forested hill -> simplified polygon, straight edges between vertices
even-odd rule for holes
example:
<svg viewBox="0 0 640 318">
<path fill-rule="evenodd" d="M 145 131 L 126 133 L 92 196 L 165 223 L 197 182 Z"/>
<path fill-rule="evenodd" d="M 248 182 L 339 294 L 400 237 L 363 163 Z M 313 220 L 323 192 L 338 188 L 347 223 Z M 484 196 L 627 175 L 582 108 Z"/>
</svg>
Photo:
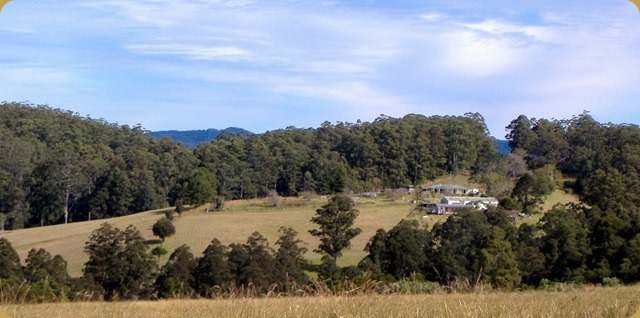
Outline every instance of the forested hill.
<svg viewBox="0 0 640 318">
<path fill-rule="evenodd" d="M 539 228 L 561 239 L 553 244 L 539 244 L 540 250 L 560 262 L 546 270 L 553 274 L 550 280 L 564 280 L 602 282 L 611 277 L 618 278 L 625 282 L 635 282 L 640 280 L 640 181 L 640 128 L 635 125 L 599 124 L 587 112 L 567 120 L 530 119 L 523 115 L 512 121 L 507 128 L 510 132 L 508 136 L 510 147 L 517 153 L 522 153 L 529 167 L 534 169 L 551 165 L 558 167 L 565 176 L 575 177 L 574 188 L 585 204 L 555 208 L 543 218 Z M 531 259 L 529 271 L 534 271 L 536 262 Z M 542 269 L 546 266 L 536 265 Z"/>
<path fill-rule="evenodd" d="M 157 139 L 168 138 L 172 140 L 183 144 L 188 148 L 194 148 L 199 144 L 214 140 L 223 134 L 238 135 L 246 137 L 252 134 L 252 133 L 244 129 L 235 127 L 230 127 L 222 130 L 214 129 L 178 131 L 179 130 L 155 131 L 151 132 L 150 134 Z"/>
<path fill-rule="evenodd" d="M 361 191 L 394 188 L 409 184 L 419 184 L 453 171 L 473 170 L 498 156 L 493 139 L 489 136 L 482 115 L 468 114 L 464 116 L 434 116 L 408 115 L 403 118 L 380 117 L 371 123 L 326 123 L 315 129 L 288 128 L 260 134 L 239 137 L 233 134 L 224 134 L 211 142 L 200 144 L 194 150 L 167 139 L 158 140 L 140 127 L 123 126 L 80 116 L 70 111 L 16 103 L 1 103 L 0 108 L 0 202 L 0 228 L 11 229 L 118 216 L 175 204 L 210 202 L 217 196 L 227 199 L 262 197 L 274 191 L 283 196 L 294 196 L 306 191 L 329 194 L 345 190 Z"/>
<path fill-rule="evenodd" d="M 157 140 L 141 127 L 123 126 L 80 116 L 72 112 L 41 106 L 2 102 L 0 111 L 0 230 L 114 217 L 162 207 L 211 204 L 216 199 L 254 198 L 276 193 L 282 196 L 296 196 L 308 192 L 327 194 L 394 189 L 404 185 L 419 185 L 452 172 L 465 171 L 491 195 L 501 199 L 497 209 L 461 211 L 429 230 L 414 222 L 402 222 L 388 233 L 381 228 L 372 239 L 365 265 L 374 273 L 402 278 L 416 273 L 443 283 L 458 281 L 476 282 L 487 280 L 494 286 L 541 286 L 549 282 L 632 283 L 640 281 L 640 130 L 636 125 L 599 124 L 587 112 L 566 120 L 529 119 L 522 114 L 507 126 L 510 153 L 501 157 L 481 115 L 469 113 L 462 116 L 426 116 L 411 114 L 398 119 L 382 115 L 371 123 L 325 123 L 317 128 L 298 129 L 293 127 L 249 136 L 225 135 L 192 149 L 168 139 Z M 541 203 L 550 192 L 559 188 L 577 193 L 582 203 L 555 206 L 543 212 Z M 504 210 L 532 213 L 546 212 L 537 224 L 523 223 L 517 229 Z M 400 254 L 394 254 L 397 246 L 403 247 Z"/>
</svg>

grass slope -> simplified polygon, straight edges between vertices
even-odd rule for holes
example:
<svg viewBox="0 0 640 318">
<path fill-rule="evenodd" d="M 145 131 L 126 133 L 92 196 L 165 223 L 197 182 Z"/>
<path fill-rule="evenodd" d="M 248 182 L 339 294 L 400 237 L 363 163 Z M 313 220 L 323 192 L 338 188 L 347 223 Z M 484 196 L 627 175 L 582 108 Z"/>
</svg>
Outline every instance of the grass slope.
<svg viewBox="0 0 640 318">
<path fill-rule="evenodd" d="M 325 204 L 326 200 L 285 199 L 280 207 L 269 207 L 267 200 L 257 200 L 229 202 L 226 211 L 205 213 L 202 209 L 190 210 L 174 220 L 177 233 L 162 244 L 170 253 L 177 247 L 183 244 L 189 245 L 194 255 L 199 256 L 213 238 L 217 238 L 225 245 L 232 243 L 244 243 L 253 231 L 258 231 L 268 239 L 273 248 L 279 235 L 278 230 L 282 225 L 292 227 L 299 232 L 299 238 L 308 244 L 307 259 L 318 262 L 321 256 L 313 251 L 320 242 L 307 233 L 314 225 L 309 222 L 316 209 Z M 157 240 L 152 233 L 152 225 L 160 218 L 164 216 L 164 210 L 157 210 L 116 218 L 35 228 L 0 233 L 0 237 L 7 238 L 23 260 L 31 248 L 43 248 L 53 254 L 60 254 L 67 260 L 69 272 L 73 276 L 80 276 L 83 264 L 88 260 L 83 249 L 90 236 L 91 232 L 103 223 L 108 222 L 124 230 L 129 224 L 134 225 L 147 240 Z M 352 241 L 353 247 L 345 252 L 339 261 L 339 265 L 353 265 L 365 256 L 364 248 L 370 237 L 374 236 L 376 229 L 383 228 L 388 230 L 409 214 L 413 206 L 408 203 L 395 203 L 376 201 L 369 201 L 356 206 L 361 211 L 355 225 L 364 231 Z M 163 265 L 169 255 L 165 256 L 159 260 Z"/>
<path fill-rule="evenodd" d="M 326 200 L 309 200 L 294 198 L 285 198 L 280 207 L 272 207 L 267 199 L 228 202 L 225 211 L 205 213 L 203 209 L 191 210 L 174 219 L 176 234 L 165 241 L 162 245 L 170 253 L 181 244 L 187 244 L 195 255 L 199 256 L 213 238 L 219 239 L 223 244 L 244 243 L 253 232 L 257 231 L 267 238 L 273 248 L 279 235 L 278 230 L 281 226 L 293 227 L 299 234 L 299 238 L 308 244 L 306 258 L 314 262 L 319 262 L 321 255 L 313 252 L 320 242 L 308 234 L 308 230 L 314 227 L 310 220 L 317 209 L 327 202 Z M 0 236 L 9 239 L 23 261 L 31 248 L 44 248 L 53 255 L 60 254 L 68 263 L 69 273 L 73 276 L 82 276 L 82 267 L 88 258 L 83 249 L 90 236 L 91 232 L 106 221 L 124 230 L 130 224 L 135 226 L 147 240 L 156 241 L 151 229 L 153 224 L 164 215 L 164 210 L 156 210 L 117 218 L 4 232 Z M 352 248 L 346 251 L 338 261 L 341 266 L 357 264 L 366 254 L 363 250 L 366 244 L 379 228 L 390 229 L 411 212 L 414 206 L 407 202 L 414 198 L 406 197 L 407 201 L 388 202 L 382 199 L 361 199 L 356 207 L 360 212 L 355 225 L 364 231 L 352 241 Z M 576 197 L 557 189 L 546 201 L 545 210 L 557 203 L 577 202 Z M 430 216 L 425 221 L 432 225 L 436 222 L 445 222 L 446 216 Z M 531 218 L 523 219 L 524 222 L 535 223 L 543 215 L 539 214 Z M 164 264 L 169 255 L 165 255 L 160 260 L 160 264 Z"/>
</svg>

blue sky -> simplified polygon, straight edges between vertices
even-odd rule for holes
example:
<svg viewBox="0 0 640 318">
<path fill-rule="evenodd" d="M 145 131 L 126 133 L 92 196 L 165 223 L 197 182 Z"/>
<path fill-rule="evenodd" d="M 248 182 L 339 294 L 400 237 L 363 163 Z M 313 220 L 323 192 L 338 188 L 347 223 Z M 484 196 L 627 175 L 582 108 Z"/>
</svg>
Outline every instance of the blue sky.
<svg viewBox="0 0 640 318">
<path fill-rule="evenodd" d="M 633 4 L 625 0 L 562 1 L 464 0 L 432 1 L 397 0 L 319 1 L 293 0 L 99 0 L 85 1 L 13 0 L 0 13 L 0 101 L 28 101 L 128 125 L 140 124 L 150 130 L 225 128 L 233 125 L 259 133 L 289 126 L 318 127 L 325 121 L 371 121 L 383 114 L 397 118 L 410 113 L 429 115 L 461 115 L 467 112 L 481 112 L 494 136 L 504 138 L 506 125 L 520 114 L 538 118 L 569 118 L 587 109 L 600 122 L 640 124 L 640 14 Z"/>
</svg>

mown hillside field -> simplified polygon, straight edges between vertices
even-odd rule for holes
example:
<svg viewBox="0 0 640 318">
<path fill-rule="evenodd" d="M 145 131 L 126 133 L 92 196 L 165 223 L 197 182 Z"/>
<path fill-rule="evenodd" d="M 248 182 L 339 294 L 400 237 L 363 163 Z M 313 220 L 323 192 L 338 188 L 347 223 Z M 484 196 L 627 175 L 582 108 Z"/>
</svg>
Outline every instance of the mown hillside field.
<svg viewBox="0 0 640 318">
<path fill-rule="evenodd" d="M 183 244 L 189 245 L 196 256 L 203 251 L 213 238 L 218 238 L 223 244 L 244 243 L 249 235 L 255 231 L 261 232 L 273 245 L 278 236 L 278 229 L 282 226 L 292 227 L 299 232 L 299 238 L 305 242 L 308 250 L 306 257 L 313 262 L 319 262 L 321 255 L 311 251 L 318 246 L 318 239 L 313 237 L 307 232 L 314 226 L 310 221 L 316 210 L 326 203 L 326 199 L 285 198 L 279 207 L 275 207 L 266 199 L 229 201 L 224 211 L 216 212 L 205 212 L 204 208 L 195 209 L 184 213 L 173 221 L 176 228 L 176 234 L 166 239 L 162 246 L 171 251 Z M 88 259 L 83 250 L 91 232 L 106 221 L 122 229 L 133 224 L 153 246 L 157 245 L 151 229 L 153 224 L 165 215 L 166 208 L 116 218 L 10 231 L 0 233 L 0 237 L 4 237 L 10 240 L 23 261 L 31 248 L 43 248 L 53 254 L 60 254 L 68 263 L 69 273 L 73 276 L 81 276 L 83 263 Z M 417 218 L 411 213 L 415 206 L 410 202 L 414 197 L 405 197 L 405 200 L 391 201 L 384 199 L 361 199 L 356 207 L 360 212 L 354 226 L 362 228 L 363 232 L 353 240 L 353 247 L 345 252 L 338 262 L 341 266 L 356 265 L 366 254 L 363 248 L 379 227 L 388 230 L 404 218 Z M 568 203 L 576 201 L 576 197 L 556 188 L 545 204 L 551 206 L 557 203 Z M 427 225 L 446 220 L 446 216 L 433 216 L 420 220 Z M 535 223 L 541 216 L 523 219 L 522 222 Z M 167 261 L 168 254 L 160 258 L 160 265 Z M 461 175 L 457 180 L 465 181 Z"/>
<path fill-rule="evenodd" d="M 230 202 L 225 211 L 207 213 L 202 209 L 197 209 L 186 212 L 180 217 L 175 217 L 176 234 L 165 241 L 162 246 L 171 251 L 183 244 L 189 245 L 196 256 L 203 251 L 213 238 L 218 238 L 223 244 L 244 243 L 249 235 L 255 231 L 261 232 L 273 245 L 278 237 L 278 229 L 282 226 L 290 226 L 297 230 L 301 239 L 308 244 L 309 251 L 306 256 L 313 261 L 320 260 L 320 255 L 311 251 L 318 246 L 318 241 L 307 233 L 314 225 L 309 221 L 315 212 L 326 200 L 311 200 L 290 198 L 285 200 L 280 207 L 271 207 L 267 200 L 251 200 Z M 158 239 L 153 236 L 151 229 L 153 224 L 164 215 L 164 210 L 155 210 L 122 217 L 109 219 L 11 231 L 0 233 L 0 237 L 8 238 L 23 260 L 31 248 L 43 248 L 53 254 L 61 254 L 69 265 L 69 271 L 72 276 L 80 276 L 82 267 L 88 258 L 83 249 L 92 231 L 106 221 L 122 229 L 131 224 L 141 231 L 144 237 L 152 242 Z M 366 243 L 378 228 L 389 229 L 410 213 L 413 206 L 407 202 L 364 201 L 358 207 L 360 214 L 355 224 L 364 232 L 353 240 L 353 248 L 345 252 L 339 263 L 344 265 L 354 265 L 365 256 L 364 247 Z M 159 262 L 163 263 L 169 255 L 165 255 Z"/>
</svg>

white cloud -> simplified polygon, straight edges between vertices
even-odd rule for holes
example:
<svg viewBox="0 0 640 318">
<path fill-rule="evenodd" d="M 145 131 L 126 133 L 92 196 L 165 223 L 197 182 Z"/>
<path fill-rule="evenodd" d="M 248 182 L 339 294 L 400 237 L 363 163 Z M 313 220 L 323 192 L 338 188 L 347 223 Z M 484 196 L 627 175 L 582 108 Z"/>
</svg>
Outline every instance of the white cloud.
<svg viewBox="0 0 640 318">
<path fill-rule="evenodd" d="M 315 83 L 311 84 L 304 81 L 291 81 L 276 88 L 280 91 L 287 94 L 292 94 L 329 100 L 335 103 L 335 109 L 341 113 L 353 119 L 364 119 L 369 118 L 373 115 L 377 116 L 382 113 L 393 116 L 402 116 L 411 112 L 416 106 L 407 101 L 383 90 L 362 82 Z"/>
<path fill-rule="evenodd" d="M 155 55 L 181 55 L 198 60 L 223 60 L 236 61 L 247 57 L 252 54 L 245 50 L 235 47 L 209 47 L 194 45 L 164 44 L 140 44 L 138 45 L 131 45 L 127 48 L 138 54 Z"/>
<path fill-rule="evenodd" d="M 534 40 L 539 40 L 544 41 L 550 38 L 550 33 L 549 27 L 534 25 L 521 25 L 492 19 L 477 23 L 460 23 L 460 25 L 471 30 L 483 32 L 494 36 L 517 35 L 524 35 L 529 37 Z"/>
<path fill-rule="evenodd" d="M 490 76 L 509 71 L 523 59 L 518 49 L 509 45 L 509 40 L 485 37 L 480 37 L 471 32 L 455 32 L 444 36 L 443 51 L 442 53 L 443 57 L 442 65 L 446 70 L 460 74 L 464 76 Z"/>
<path fill-rule="evenodd" d="M 420 18 L 427 21 L 432 22 L 437 22 L 442 20 L 446 17 L 440 13 L 434 12 L 429 12 L 431 13 L 427 13 L 420 15 Z"/>
</svg>

